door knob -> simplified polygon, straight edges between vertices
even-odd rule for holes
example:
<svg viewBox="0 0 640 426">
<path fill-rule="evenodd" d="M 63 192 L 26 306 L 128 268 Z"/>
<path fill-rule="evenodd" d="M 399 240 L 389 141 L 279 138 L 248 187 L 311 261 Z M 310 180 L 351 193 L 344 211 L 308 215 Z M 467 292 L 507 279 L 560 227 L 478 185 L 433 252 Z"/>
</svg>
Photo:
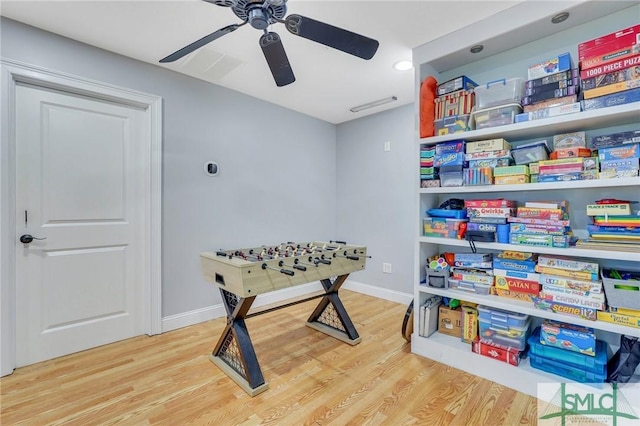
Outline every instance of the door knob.
<svg viewBox="0 0 640 426">
<path fill-rule="evenodd" d="M 45 237 L 41 238 L 33 237 L 32 235 L 28 234 L 24 234 L 20 236 L 20 242 L 27 244 L 31 243 L 34 239 L 37 240 L 43 240 L 47 238 Z"/>
</svg>

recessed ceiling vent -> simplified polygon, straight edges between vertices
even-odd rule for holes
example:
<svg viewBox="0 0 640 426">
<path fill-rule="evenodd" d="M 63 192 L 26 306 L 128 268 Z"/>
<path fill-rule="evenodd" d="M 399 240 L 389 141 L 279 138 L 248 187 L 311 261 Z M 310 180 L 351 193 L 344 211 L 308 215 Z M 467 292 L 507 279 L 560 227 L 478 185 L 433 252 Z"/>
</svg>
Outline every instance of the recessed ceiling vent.
<svg viewBox="0 0 640 426">
<path fill-rule="evenodd" d="M 242 64 L 242 60 L 221 53 L 211 49 L 205 48 L 199 50 L 180 66 L 180 70 L 189 75 L 203 77 L 206 81 L 217 82 Z"/>
</svg>

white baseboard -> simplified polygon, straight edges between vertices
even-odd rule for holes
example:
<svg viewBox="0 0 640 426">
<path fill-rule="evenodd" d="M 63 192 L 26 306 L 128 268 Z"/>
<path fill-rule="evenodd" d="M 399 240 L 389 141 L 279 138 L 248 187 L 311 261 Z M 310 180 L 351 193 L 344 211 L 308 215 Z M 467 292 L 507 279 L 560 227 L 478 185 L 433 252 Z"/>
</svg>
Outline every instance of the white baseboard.
<svg viewBox="0 0 640 426">
<path fill-rule="evenodd" d="M 162 320 L 162 333 L 193 325 L 226 316 L 226 312 L 223 303 L 191 311 L 164 317 Z M 318 282 L 307 283 L 307 284 L 281 290 L 257 296 L 255 301 L 252 307 L 258 307 L 311 293 L 315 291 L 322 290 L 322 285 Z"/>
<path fill-rule="evenodd" d="M 226 316 L 225 308 L 222 303 L 215 305 L 183 313 L 167 316 L 162 319 L 162 333 L 208 321 Z M 407 305 L 413 300 L 413 295 L 358 282 L 347 280 L 342 288 L 379 298 Z M 320 282 L 314 282 L 303 285 L 276 291 L 258 296 L 252 307 L 258 307 L 305 295 L 322 289 Z"/>
<path fill-rule="evenodd" d="M 407 305 L 413 300 L 413 294 L 410 294 L 371 285 L 358 282 L 357 281 L 347 280 L 343 286 L 343 288 L 375 297 Z"/>
</svg>

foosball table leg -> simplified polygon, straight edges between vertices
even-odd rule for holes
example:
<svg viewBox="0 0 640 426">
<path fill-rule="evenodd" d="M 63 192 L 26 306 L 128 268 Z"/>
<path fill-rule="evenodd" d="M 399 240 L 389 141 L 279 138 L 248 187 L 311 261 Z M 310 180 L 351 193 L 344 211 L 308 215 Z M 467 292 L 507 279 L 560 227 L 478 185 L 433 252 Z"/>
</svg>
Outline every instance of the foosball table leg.
<svg viewBox="0 0 640 426">
<path fill-rule="evenodd" d="M 335 280 L 327 279 L 320 280 L 325 292 L 325 294 L 307 321 L 307 326 L 331 336 L 352 345 L 360 344 L 361 338 L 356 329 L 338 295 L 338 291 L 346 280 L 349 274 L 338 276 Z"/>
<path fill-rule="evenodd" d="M 220 337 L 213 352 L 210 356 L 210 360 L 215 364 L 252 397 L 268 389 L 268 385 L 265 381 L 256 356 L 255 351 L 248 332 L 245 321 L 246 316 L 256 296 L 246 298 L 242 298 L 230 292 L 220 289 L 227 314 L 227 324 Z"/>
</svg>

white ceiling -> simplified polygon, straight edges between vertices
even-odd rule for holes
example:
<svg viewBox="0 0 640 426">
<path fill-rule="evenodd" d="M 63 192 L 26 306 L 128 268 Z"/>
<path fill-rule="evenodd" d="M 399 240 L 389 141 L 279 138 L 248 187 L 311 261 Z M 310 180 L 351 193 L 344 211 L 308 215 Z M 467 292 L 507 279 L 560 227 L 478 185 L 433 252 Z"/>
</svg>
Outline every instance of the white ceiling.
<svg viewBox="0 0 640 426">
<path fill-rule="evenodd" d="M 335 124 L 413 102 L 414 92 L 414 70 L 399 72 L 391 67 L 398 60 L 410 59 L 413 48 L 513 6 L 524 0 L 496 0 L 441 1 L 431 0 L 397 1 L 334 1 L 292 0 L 287 3 L 287 15 L 294 13 L 328 23 L 379 40 L 380 46 L 374 58 L 367 61 L 290 34 L 282 24 L 273 25 L 270 29 L 280 35 L 296 78 L 294 84 L 277 88 L 258 44 L 261 32 L 247 25 L 215 41 L 174 63 L 158 64 L 160 59 L 218 29 L 240 21 L 230 9 L 198 0 L 164 1 L 57 1 L 15 1 L 1 0 L 0 15 L 110 51 L 202 79 Z M 396 102 L 357 113 L 348 111 L 351 107 L 396 95 Z"/>
</svg>

